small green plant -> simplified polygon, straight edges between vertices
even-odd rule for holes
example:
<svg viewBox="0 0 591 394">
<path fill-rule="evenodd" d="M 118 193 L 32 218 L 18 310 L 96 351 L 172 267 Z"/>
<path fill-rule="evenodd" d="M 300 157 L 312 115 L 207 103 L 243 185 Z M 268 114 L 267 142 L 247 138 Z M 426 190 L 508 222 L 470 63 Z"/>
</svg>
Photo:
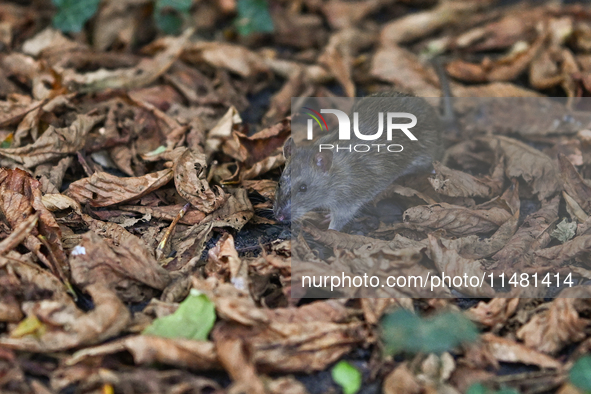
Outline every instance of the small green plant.
<svg viewBox="0 0 591 394">
<path fill-rule="evenodd" d="M 571 369 L 569 375 L 569 379 L 572 384 L 587 394 L 591 394 L 591 356 L 585 356 L 578 359 Z"/>
<path fill-rule="evenodd" d="M 554 238 L 558 239 L 560 242 L 564 243 L 572 238 L 576 235 L 577 225 L 574 221 L 569 223 L 565 217 L 556 227 L 554 231 L 550 235 Z"/>
<path fill-rule="evenodd" d="M 404 309 L 400 309 L 386 316 L 382 322 L 383 339 L 385 344 L 385 348 L 388 353 L 393 354 L 403 351 L 413 353 L 443 353 L 463 343 L 468 343 L 476 341 L 478 337 L 478 331 L 474 324 L 462 315 L 457 313 L 444 313 L 431 318 L 422 318 Z"/>
<path fill-rule="evenodd" d="M 519 394 L 519 393 L 516 389 L 510 388 L 503 388 L 499 390 L 498 391 L 487 388 L 487 387 L 480 383 L 476 383 L 471 386 L 470 387 L 466 392 L 466 394 Z"/>
<path fill-rule="evenodd" d="M 53 26 L 66 33 L 73 33 L 80 32 L 83 28 L 85 23 L 96 14 L 101 0 L 51 0 L 57 8 L 57 12 L 53 19 Z M 237 7 L 237 14 L 234 24 L 239 34 L 245 36 L 255 32 L 272 32 L 274 28 L 267 0 L 238 0 Z M 190 10 L 193 0 L 154 0 L 154 19 L 158 28 L 166 34 L 180 34 L 184 21 L 190 18 Z"/>
<path fill-rule="evenodd" d="M 341 361 L 332 368 L 331 374 L 334 381 L 341 386 L 344 394 L 356 394 L 359 390 L 361 386 L 362 380 L 362 376 L 358 369 L 346 361 Z"/>
<path fill-rule="evenodd" d="M 165 33 L 168 34 L 180 34 L 184 19 L 190 17 L 189 12 L 192 4 L 192 0 L 156 0 L 154 6 L 154 16 L 157 27 Z"/>
<path fill-rule="evenodd" d="M 73 32 L 73 33 L 81 31 L 85 23 L 97 12 L 100 0 L 52 0 L 53 4 L 59 9 L 53 19 L 53 25 L 58 29 L 64 32 Z"/>
<path fill-rule="evenodd" d="M 195 289 L 192 289 L 188 297 L 181 303 L 176 311 L 170 315 L 155 319 L 150 326 L 148 326 L 141 334 L 159 336 L 169 338 L 184 338 L 196 340 L 206 340 L 215 322 L 216 317 L 214 304 L 210 301 L 206 295 L 201 293 Z"/>
<path fill-rule="evenodd" d="M 237 5 L 237 11 L 238 15 L 234 22 L 235 27 L 240 35 L 245 36 L 257 32 L 265 32 L 269 33 L 273 31 L 274 27 L 272 19 L 269 10 L 268 4 L 266 0 L 238 0 Z"/>
</svg>

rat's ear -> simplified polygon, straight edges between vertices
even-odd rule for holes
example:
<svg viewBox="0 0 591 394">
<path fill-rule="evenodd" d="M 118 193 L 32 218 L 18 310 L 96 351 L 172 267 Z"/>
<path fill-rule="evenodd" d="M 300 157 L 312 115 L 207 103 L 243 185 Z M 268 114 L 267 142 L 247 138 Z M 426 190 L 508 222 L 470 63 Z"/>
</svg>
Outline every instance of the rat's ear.
<svg viewBox="0 0 591 394">
<path fill-rule="evenodd" d="M 332 164 L 333 156 L 333 152 L 330 150 L 326 150 L 317 153 L 314 158 L 316 166 L 323 172 L 326 172 L 331 168 Z"/>
<path fill-rule="evenodd" d="M 285 158 L 285 159 L 289 159 L 293 152 L 295 148 L 295 144 L 291 136 L 286 141 L 283 147 L 283 154 Z"/>
</svg>

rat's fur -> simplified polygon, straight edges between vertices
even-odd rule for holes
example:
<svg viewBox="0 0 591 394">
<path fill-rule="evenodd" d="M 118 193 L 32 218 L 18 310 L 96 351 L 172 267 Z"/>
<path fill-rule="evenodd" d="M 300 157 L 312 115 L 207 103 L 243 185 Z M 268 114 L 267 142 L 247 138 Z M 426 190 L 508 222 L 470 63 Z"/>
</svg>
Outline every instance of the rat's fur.
<svg viewBox="0 0 591 394">
<path fill-rule="evenodd" d="M 321 138 L 309 147 L 296 147 L 290 137 L 283 150 L 287 160 L 286 166 L 278 185 L 274 208 L 275 216 L 282 221 L 296 220 L 307 212 L 319 209 L 326 209 L 330 211 L 330 229 L 340 230 L 354 217 L 361 207 L 369 202 L 401 176 L 417 172 L 428 170 L 434 160 L 439 160 L 442 154 L 442 136 L 443 126 L 437 113 L 425 100 L 397 92 L 389 92 L 362 99 L 352 111 L 360 113 L 359 126 L 363 135 L 378 129 L 378 112 L 406 112 L 416 115 L 418 124 L 410 130 L 416 137 L 418 141 L 411 141 L 399 130 L 395 130 L 392 142 L 386 140 L 386 120 L 384 115 L 384 131 L 381 138 L 375 141 L 362 141 L 356 138 L 353 133 L 351 141 L 338 141 L 338 133 L 334 132 Z M 389 152 L 384 149 L 379 153 L 374 151 L 366 153 L 342 151 L 336 152 L 324 150 L 319 153 L 319 144 L 345 144 L 390 144 L 401 143 L 404 147 L 403 151 L 398 153 Z M 380 97 L 397 97 L 397 108 L 390 108 L 391 100 L 379 100 Z M 302 185 L 307 185 L 307 191 L 299 191 Z"/>
</svg>

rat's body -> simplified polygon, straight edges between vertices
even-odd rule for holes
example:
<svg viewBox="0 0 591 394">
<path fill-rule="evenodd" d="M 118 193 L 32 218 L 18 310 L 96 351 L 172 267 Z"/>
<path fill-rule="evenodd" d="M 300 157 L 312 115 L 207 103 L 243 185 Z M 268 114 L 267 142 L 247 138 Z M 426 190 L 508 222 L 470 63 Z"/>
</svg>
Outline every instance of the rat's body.
<svg viewBox="0 0 591 394">
<path fill-rule="evenodd" d="M 443 150 L 442 142 L 443 122 L 435 109 L 422 99 L 396 92 L 388 92 L 362 99 L 352 111 L 360 113 L 359 129 L 362 134 L 373 134 L 378 128 L 378 113 L 397 112 L 414 114 L 419 122 L 410 130 L 417 140 L 411 140 L 400 130 L 394 130 L 392 142 L 387 140 L 385 131 L 378 140 L 372 141 L 359 140 L 353 133 L 349 141 L 339 141 L 336 131 L 321 138 L 309 146 L 296 148 L 290 137 L 283 150 L 287 160 L 286 166 L 278 185 L 274 210 L 276 218 L 283 221 L 295 220 L 311 210 L 325 209 L 330 211 L 330 229 L 340 230 L 355 217 L 360 208 L 372 200 L 400 177 L 409 174 L 427 171 L 431 168 L 433 161 L 440 160 Z M 400 152 L 390 152 L 383 148 L 378 152 L 374 150 L 367 153 L 319 149 L 320 144 L 341 145 L 348 144 L 385 144 L 400 144 L 405 148 Z M 396 108 L 392 108 L 392 101 L 385 98 L 396 97 Z"/>
</svg>

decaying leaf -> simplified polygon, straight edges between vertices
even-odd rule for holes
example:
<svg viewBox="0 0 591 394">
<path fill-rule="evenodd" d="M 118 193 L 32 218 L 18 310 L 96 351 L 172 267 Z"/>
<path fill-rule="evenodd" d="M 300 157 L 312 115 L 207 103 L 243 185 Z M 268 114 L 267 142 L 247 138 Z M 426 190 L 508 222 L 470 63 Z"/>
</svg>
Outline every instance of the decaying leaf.
<svg viewBox="0 0 591 394">
<path fill-rule="evenodd" d="M 591 187 L 586 184 L 580 174 L 576 170 L 572 163 L 568 159 L 565 155 L 559 154 L 558 158 L 561 172 L 561 177 L 564 187 L 564 191 L 577 202 L 582 209 L 588 214 L 591 214 Z"/>
<path fill-rule="evenodd" d="M 102 69 L 84 74 L 79 74 L 71 70 L 63 71 L 65 84 L 80 91 L 87 92 L 93 92 L 111 88 L 125 88 L 130 89 L 145 86 L 156 80 L 159 76 L 167 70 L 181 54 L 187 43 L 189 37 L 193 34 L 193 30 L 188 29 L 181 36 L 174 38 L 168 37 L 165 44 L 168 48 L 152 59 L 147 59 L 141 62 L 136 67 L 128 69 L 110 70 Z"/>
<path fill-rule="evenodd" d="M 590 322 L 588 319 L 581 317 L 581 313 L 587 313 L 590 307 L 588 302 L 589 290 L 584 287 L 575 287 L 566 289 L 561 292 L 559 297 L 548 304 L 539 313 L 535 315 L 523 326 L 517 332 L 517 338 L 523 340 L 526 345 L 543 353 L 554 354 L 558 352 L 568 344 L 582 340 L 585 336 L 585 328 L 589 326 Z"/>
<path fill-rule="evenodd" d="M 499 337 L 489 333 L 481 335 L 481 339 L 484 346 L 496 360 L 503 362 L 516 363 L 521 363 L 531 365 L 535 365 L 542 368 L 562 369 L 562 364 L 548 355 L 532 349 L 524 345 L 509 339 Z"/>
<path fill-rule="evenodd" d="M 101 116 L 78 115 L 76 119 L 69 127 L 59 128 L 51 126 L 33 143 L 19 148 L 14 148 L 0 149 L 0 156 L 5 156 L 28 168 L 74 153 L 81 149 L 84 145 L 86 136 L 94 126 L 102 120 Z"/>
<path fill-rule="evenodd" d="M 37 330 L 18 337 L 4 336 L 0 337 L 0 345 L 10 348 L 33 352 L 49 352 L 62 351 L 84 345 L 91 345 L 118 335 L 128 324 L 130 316 L 129 312 L 125 306 L 114 293 L 101 285 L 96 284 L 87 287 L 86 289 L 94 300 L 95 308 L 87 313 L 83 313 L 72 303 L 67 304 L 63 302 L 49 301 L 42 301 L 30 304 L 27 311 L 28 316 L 38 319 L 40 323 Z M 77 324 L 71 324 L 73 320 Z"/>
<path fill-rule="evenodd" d="M 218 361 L 215 346 L 212 342 L 191 340 L 182 338 L 173 339 L 151 336 L 139 335 L 129 337 L 106 344 L 81 350 L 77 352 L 65 362 L 70 366 L 94 357 L 126 351 L 132 354 L 136 363 L 148 365 L 155 362 L 198 370 L 219 369 L 220 365 Z"/>
<path fill-rule="evenodd" d="M 502 249 L 491 257 L 497 262 L 495 268 L 501 271 L 509 273 L 516 272 L 532 264 L 533 254 L 537 249 L 545 247 L 550 241 L 549 227 L 558 219 L 558 210 L 559 198 L 555 197 L 543 205 L 541 209 L 527 217 L 524 222 Z"/>
<path fill-rule="evenodd" d="M 54 275 L 67 284 L 70 270 L 61 242 L 61 230 L 53 215 L 43 204 L 39 182 L 31 177 L 27 172 L 19 169 L 11 170 L 0 167 L 0 211 L 7 222 L 14 230 L 31 216 L 38 215 L 38 220 L 36 225 L 25 238 L 24 245 L 38 257 L 45 265 L 51 269 Z M 45 247 L 49 252 L 44 252 Z"/>
<path fill-rule="evenodd" d="M 168 272 L 159 266 L 155 259 L 138 238 L 130 234 L 126 237 L 125 242 L 116 243 L 110 245 L 92 230 L 82 236 L 81 242 L 71 251 L 70 260 L 73 282 L 82 287 L 97 283 L 110 288 L 125 300 L 137 302 L 143 298 L 146 291 L 141 285 L 146 285 L 159 290 L 164 289 L 170 280 Z"/>
<path fill-rule="evenodd" d="M 492 175 L 481 179 L 475 177 L 467 173 L 451 169 L 439 163 L 434 163 L 435 173 L 435 177 L 428 178 L 430 183 L 437 192 L 448 196 L 457 197 L 484 197 L 488 198 L 498 195 L 503 186 L 504 176 L 504 172 L 501 161 L 495 168 Z"/>
<path fill-rule="evenodd" d="M 210 213 L 216 210 L 226 201 L 228 197 L 224 191 L 220 187 L 216 185 L 211 188 L 207 180 L 207 164 L 205 155 L 188 149 L 183 152 L 174 164 L 173 168 L 175 185 L 179 194 L 196 208 L 205 213 Z"/>
<path fill-rule="evenodd" d="M 100 207 L 112 205 L 137 199 L 167 184 L 173 177 L 173 171 L 168 169 L 138 177 L 118 177 L 105 172 L 97 172 L 88 178 L 84 178 L 70 184 L 66 194 L 81 204 L 89 204 L 92 206 Z"/>
<path fill-rule="evenodd" d="M 513 178 L 521 177 L 526 182 L 531 185 L 533 191 L 541 199 L 546 199 L 557 193 L 560 189 L 560 181 L 557 167 L 551 159 L 546 155 L 538 150 L 527 145 L 517 140 L 503 136 L 496 136 L 492 137 L 486 137 L 482 139 L 494 149 L 498 146 L 502 151 L 505 157 L 505 172 L 508 177 Z"/>
<path fill-rule="evenodd" d="M 519 298 L 494 298 L 488 303 L 481 301 L 474 307 L 466 311 L 466 316 L 476 322 L 485 326 L 495 328 L 504 325 L 509 318 L 514 314 L 519 304 Z"/>
<path fill-rule="evenodd" d="M 425 228 L 438 229 L 443 229 L 451 235 L 462 236 L 473 234 L 486 233 L 495 230 L 504 223 L 511 218 L 511 214 L 506 210 L 495 206 L 490 209 L 470 209 L 465 207 L 457 206 L 445 203 L 432 204 L 434 205 L 412 207 L 404 212 L 404 219 L 405 223 L 417 225 Z"/>
</svg>

